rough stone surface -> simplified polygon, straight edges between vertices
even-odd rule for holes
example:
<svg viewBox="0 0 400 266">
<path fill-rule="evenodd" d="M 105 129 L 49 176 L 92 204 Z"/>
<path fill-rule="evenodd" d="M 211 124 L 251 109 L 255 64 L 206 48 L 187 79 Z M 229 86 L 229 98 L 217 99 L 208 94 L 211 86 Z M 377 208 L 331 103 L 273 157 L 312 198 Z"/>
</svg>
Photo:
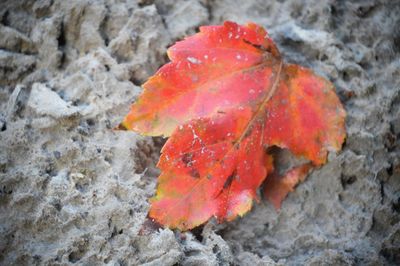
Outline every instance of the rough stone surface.
<svg viewBox="0 0 400 266">
<path fill-rule="evenodd" d="M 180 1 L 158 0 L 117 1 L 113 0 L 5 0 L 0 4 L 0 264 L 5 265 L 180 265 L 400 265 L 400 2 L 396 0 L 356 1 L 313 0 L 309 1 L 285 0 L 278 1 L 200 0 Z M 117 125 L 141 91 L 139 85 L 166 61 L 166 48 L 175 41 L 192 33 L 202 24 L 218 24 L 227 19 L 241 23 L 253 21 L 266 27 L 288 61 L 305 65 L 333 81 L 348 113 L 346 125 L 348 136 L 342 153 L 329 155 L 329 163 L 313 172 L 284 202 L 280 212 L 276 212 L 269 203 L 261 202 L 245 217 L 230 223 L 218 225 L 213 221 L 192 232 L 182 233 L 166 229 L 142 231 L 149 205 L 147 200 L 154 192 L 158 171 L 155 166 L 163 140 L 144 137 L 132 132 L 116 132 L 111 129 Z"/>
</svg>

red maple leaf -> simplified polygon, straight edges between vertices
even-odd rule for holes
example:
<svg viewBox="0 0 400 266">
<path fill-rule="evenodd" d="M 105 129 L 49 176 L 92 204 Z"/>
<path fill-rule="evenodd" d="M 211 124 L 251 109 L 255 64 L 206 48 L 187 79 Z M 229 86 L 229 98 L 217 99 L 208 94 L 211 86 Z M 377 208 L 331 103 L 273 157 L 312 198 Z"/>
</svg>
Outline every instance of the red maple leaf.
<svg viewBox="0 0 400 266">
<path fill-rule="evenodd" d="M 242 26 L 232 22 L 226 22 L 220 26 L 205 26 L 200 28 L 200 32 L 173 45 L 167 52 L 171 62 L 165 65 L 143 85 L 143 94 L 132 106 L 130 112 L 123 121 L 122 126 L 146 135 L 157 136 L 161 135 L 170 137 L 163 148 L 158 166 L 162 172 L 158 180 L 157 194 L 151 199 L 149 216 L 164 226 L 186 230 L 202 224 L 214 215 L 220 221 L 233 219 L 244 214 L 251 209 L 258 188 L 266 178 L 265 195 L 278 209 L 281 202 L 299 181 L 303 180 L 311 167 L 325 163 L 328 151 L 339 151 L 345 138 L 344 120 L 345 112 L 330 82 L 301 66 L 284 63 L 276 46 L 262 27 L 252 23 Z M 288 149 L 295 155 L 307 159 L 312 163 L 288 171 L 285 176 L 279 177 L 274 171 L 273 156 L 267 149 L 273 146 Z"/>
</svg>

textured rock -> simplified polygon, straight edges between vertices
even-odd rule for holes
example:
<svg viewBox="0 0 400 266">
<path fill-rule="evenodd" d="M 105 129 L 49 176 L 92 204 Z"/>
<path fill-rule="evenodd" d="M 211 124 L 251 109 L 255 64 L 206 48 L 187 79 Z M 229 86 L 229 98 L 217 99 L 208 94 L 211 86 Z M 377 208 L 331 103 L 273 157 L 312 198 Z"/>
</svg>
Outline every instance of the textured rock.
<svg viewBox="0 0 400 266">
<path fill-rule="evenodd" d="M 2 49 L 19 52 L 28 53 L 32 53 L 36 52 L 35 47 L 32 40 L 23 34 L 14 29 L 13 28 L 2 25 L 0 25 L 0 34 L 2 37 L 0 40 L 0 48 Z"/>
<path fill-rule="evenodd" d="M 32 109 L 32 112 L 38 115 L 50 116 L 57 119 L 65 118 L 76 114 L 80 111 L 77 107 L 71 106 L 66 102 L 60 98 L 60 97 L 57 93 L 52 91 L 44 85 L 39 83 L 33 84 L 29 99 L 27 103 L 27 107 Z"/>
<path fill-rule="evenodd" d="M 168 30 L 174 38 L 180 38 L 184 37 L 187 33 L 194 33 L 194 28 L 207 23 L 209 15 L 206 6 L 202 2 L 195 0 L 191 0 L 187 1 L 183 0 L 167 0 L 165 1 L 156 1 L 155 3 L 158 11 L 163 18 L 166 24 Z"/>
<path fill-rule="evenodd" d="M 231 265 L 395 265 L 400 263 L 400 69 L 400 3 L 396 1 L 316 1 L 229 1 L 192 0 L 188 1 L 149 0 L 127 1 L 101 0 L 68 1 L 56 0 L 12 0 L 0 2 L 0 265 L 67 265 L 74 264 L 97 265 Z M 284 201 L 280 212 L 276 212 L 269 203 L 263 201 L 244 217 L 234 222 L 218 225 L 213 221 L 192 232 L 173 232 L 167 229 L 151 229 L 144 234 L 142 225 L 145 221 L 149 205 L 147 199 L 153 195 L 158 171 L 155 166 L 163 140 L 144 137 L 134 133 L 112 130 L 120 121 L 141 91 L 139 85 L 166 61 L 165 49 L 175 41 L 194 32 L 202 24 L 218 24 L 227 19 L 242 23 L 253 21 L 267 27 L 287 61 L 304 65 L 333 81 L 348 113 L 346 124 L 348 135 L 343 151 L 338 154 L 330 154 L 328 164 L 316 170 Z"/>
</svg>

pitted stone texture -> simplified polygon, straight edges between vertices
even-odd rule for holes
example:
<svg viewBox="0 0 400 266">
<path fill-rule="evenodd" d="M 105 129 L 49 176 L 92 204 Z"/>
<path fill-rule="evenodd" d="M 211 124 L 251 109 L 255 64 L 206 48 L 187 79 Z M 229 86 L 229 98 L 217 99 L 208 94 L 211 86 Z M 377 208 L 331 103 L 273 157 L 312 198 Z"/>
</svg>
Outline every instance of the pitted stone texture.
<svg viewBox="0 0 400 266">
<path fill-rule="evenodd" d="M 64 1 L 60 0 L 5 0 L 0 5 L 0 265 L 99 265 L 232 265 L 399 265 L 400 243 L 400 140 L 400 54 L 399 1 L 316 1 L 258 1 L 192 0 L 188 1 L 152 0 L 123 1 L 107 0 Z M 284 202 L 280 211 L 276 212 L 269 203 L 263 201 L 244 217 L 231 223 L 215 225 L 215 220 L 192 232 L 173 232 L 167 229 L 156 229 L 145 235 L 141 234 L 149 206 L 148 200 L 154 193 L 158 171 L 155 166 L 163 140 L 144 137 L 132 132 L 113 131 L 142 90 L 139 85 L 167 61 L 166 50 L 173 42 L 195 32 L 202 24 L 219 24 L 228 19 L 241 23 L 253 21 L 267 28 L 286 60 L 306 66 L 333 81 L 347 112 L 346 126 L 348 135 L 343 151 L 338 154 L 329 154 L 329 163 L 313 172 Z"/>
</svg>

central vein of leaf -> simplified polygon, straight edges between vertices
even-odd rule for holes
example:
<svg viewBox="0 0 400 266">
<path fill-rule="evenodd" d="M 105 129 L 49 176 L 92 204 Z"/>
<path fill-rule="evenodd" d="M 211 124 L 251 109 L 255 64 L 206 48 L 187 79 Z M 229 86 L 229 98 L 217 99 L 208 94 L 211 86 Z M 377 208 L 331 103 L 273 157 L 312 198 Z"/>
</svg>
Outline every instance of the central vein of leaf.
<svg viewBox="0 0 400 266">
<path fill-rule="evenodd" d="M 272 98 L 276 91 L 278 87 L 278 85 L 280 81 L 281 73 L 283 65 L 283 61 L 281 60 L 280 59 L 278 68 L 276 72 L 275 74 L 274 72 L 275 78 L 273 84 L 269 92 L 261 102 L 259 106 L 253 116 L 249 121 L 247 124 L 245 129 L 229 151 L 228 151 L 224 157 L 237 147 L 238 147 L 243 139 L 248 133 L 251 130 L 252 126 L 258 118 L 258 117 L 263 115 L 263 110 L 268 102 Z M 228 188 L 227 201 L 228 203 L 228 199 L 230 196 L 230 184 Z M 224 189 L 225 188 L 221 188 L 221 190 L 217 193 L 217 197 L 221 194 Z"/>
<path fill-rule="evenodd" d="M 254 114 L 252 118 L 247 125 L 245 129 L 239 138 L 235 143 L 234 146 L 239 145 L 240 143 L 247 134 L 258 117 L 259 116 L 263 114 L 263 110 L 276 91 L 280 80 L 281 72 L 283 66 L 283 62 L 282 59 L 279 63 L 278 69 L 276 72 L 274 82 L 271 88 L 271 89 L 259 106 L 257 110 Z"/>
</svg>

